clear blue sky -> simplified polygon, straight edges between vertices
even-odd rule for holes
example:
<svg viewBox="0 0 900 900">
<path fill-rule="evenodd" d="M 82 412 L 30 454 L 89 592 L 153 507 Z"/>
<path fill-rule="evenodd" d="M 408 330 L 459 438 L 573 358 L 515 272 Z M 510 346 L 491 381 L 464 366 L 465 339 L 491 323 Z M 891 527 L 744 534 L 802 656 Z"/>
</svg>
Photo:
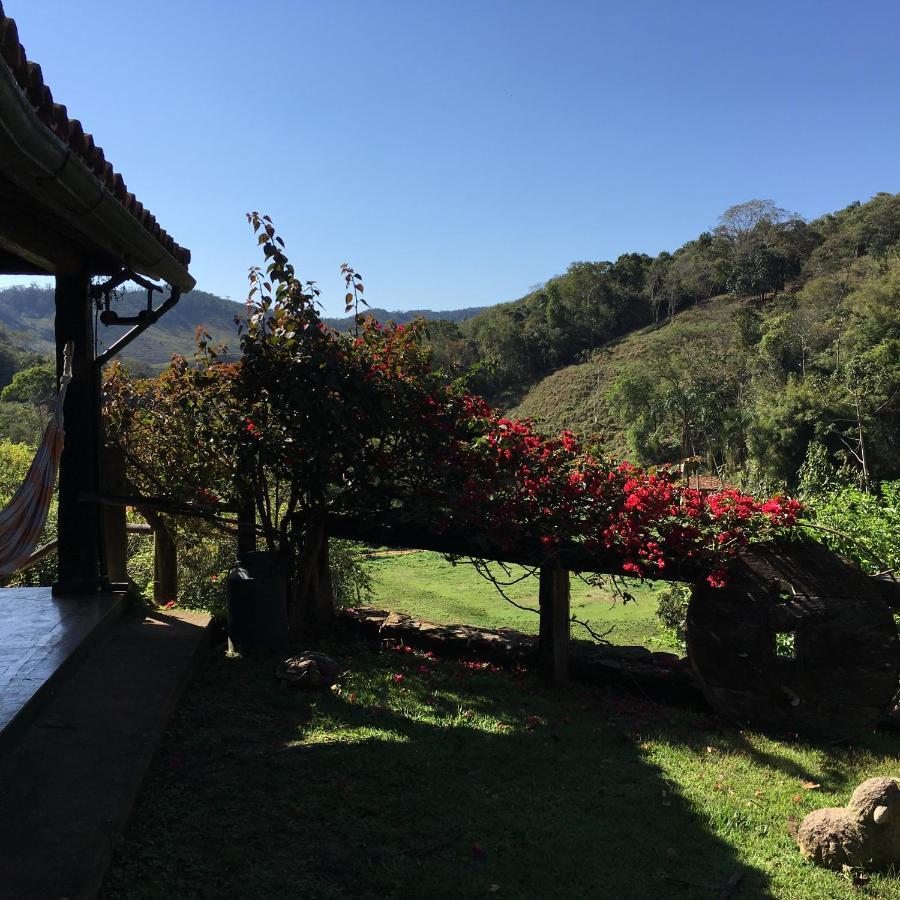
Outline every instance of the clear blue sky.
<svg viewBox="0 0 900 900">
<path fill-rule="evenodd" d="M 137 196 L 177 240 L 194 251 L 192 269 L 200 288 L 241 300 L 256 251 L 242 214 L 255 208 L 273 215 L 299 272 L 321 283 L 329 313 L 337 312 L 342 291 L 337 266 L 346 259 L 364 274 L 371 303 L 395 309 L 481 305 L 514 298 L 579 259 L 614 259 L 621 251 L 673 249 L 712 225 L 727 205 L 762 197 L 811 217 L 883 191 L 900 191 L 900 4 L 894 1 L 789 2 L 537 2 L 497 0 L 322 2 L 211 0 L 3 0 L 30 58 L 40 63 L 57 100 L 83 121 Z"/>
</svg>

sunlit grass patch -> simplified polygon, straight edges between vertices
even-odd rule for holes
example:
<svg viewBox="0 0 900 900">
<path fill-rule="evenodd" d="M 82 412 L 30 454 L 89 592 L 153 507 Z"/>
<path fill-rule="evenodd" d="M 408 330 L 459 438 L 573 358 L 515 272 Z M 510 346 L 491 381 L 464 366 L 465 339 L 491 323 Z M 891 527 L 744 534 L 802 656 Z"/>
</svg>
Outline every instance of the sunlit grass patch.
<svg viewBox="0 0 900 900">
<path fill-rule="evenodd" d="M 479 575 L 472 566 L 462 563 L 453 566 L 437 553 L 422 551 L 373 558 L 371 562 L 374 585 L 372 604 L 440 624 L 462 623 L 489 628 L 510 628 L 529 633 L 537 633 L 539 623 L 537 614 L 516 607 L 506 601 L 492 584 Z M 580 619 L 588 621 L 595 630 L 603 631 L 612 626 L 607 639 L 614 644 L 647 646 L 651 649 L 674 650 L 656 619 L 657 599 L 662 583 L 643 582 L 633 579 L 623 579 L 624 588 L 635 599 L 626 603 L 611 586 L 599 587 L 587 584 L 572 574 L 571 581 L 571 611 Z M 537 608 L 538 583 L 536 578 L 528 578 L 504 588 L 504 593 L 518 604 Z M 501 580 L 514 581 L 526 571 L 514 565 L 508 578 L 497 572 Z M 588 632 L 573 624 L 572 637 L 588 638 Z"/>
<path fill-rule="evenodd" d="M 822 748 L 735 731 L 711 716 L 650 702 L 638 696 L 579 685 L 565 690 L 546 690 L 531 672 L 468 661 L 446 661 L 405 648 L 377 653 L 362 645 L 333 645 L 344 672 L 334 690 L 311 693 L 281 688 L 269 661 L 210 657 L 174 718 L 115 859 L 104 894 L 109 898 L 196 896 L 351 898 L 564 897 L 716 897 L 735 872 L 742 876 L 734 897 L 846 898 L 862 896 L 848 880 L 804 863 L 791 837 L 790 828 L 815 807 L 843 802 L 865 776 L 900 773 L 900 740 L 875 734 L 851 748 Z M 900 899 L 896 881 L 875 875 L 862 895 Z"/>
</svg>

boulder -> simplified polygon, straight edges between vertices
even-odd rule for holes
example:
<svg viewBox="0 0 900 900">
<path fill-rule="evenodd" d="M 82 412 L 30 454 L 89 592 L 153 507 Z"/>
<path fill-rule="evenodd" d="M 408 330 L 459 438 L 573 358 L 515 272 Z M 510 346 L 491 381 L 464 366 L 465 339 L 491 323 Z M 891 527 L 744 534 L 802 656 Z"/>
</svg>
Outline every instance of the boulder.
<svg viewBox="0 0 900 900">
<path fill-rule="evenodd" d="M 288 658 L 276 668 L 276 677 L 280 679 L 286 684 L 304 688 L 329 688 L 336 682 L 340 673 L 340 667 L 335 660 L 323 653 L 315 651 L 309 651 L 294 657 Z"/>
</svg>

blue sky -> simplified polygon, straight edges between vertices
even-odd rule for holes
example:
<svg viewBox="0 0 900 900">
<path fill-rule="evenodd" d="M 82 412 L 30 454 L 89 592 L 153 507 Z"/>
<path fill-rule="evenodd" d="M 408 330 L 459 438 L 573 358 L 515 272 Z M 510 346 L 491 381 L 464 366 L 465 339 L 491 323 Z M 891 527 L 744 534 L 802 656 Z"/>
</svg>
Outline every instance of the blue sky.
<svg viewBox="0 0 900 900">
<path fill-rule="evenodd" d="M 246 294 L 246 269 L 258 259 L 243 213 L 256 208 L 273 216 L 300 274 L 320 281 L 328 313 L 338 312 L 343 292 L 338 267 L 345 259 L 365 275 L 370 303 L 393 309 L 462 307 L 513 299 L 578 259 L 608 259 L 627 251 L 673 249 L 712 225 L 730 204 L 759 196 L 811 217 L 876 193 L 900 190 L 900 4 L 893 2 L 590 2 L 508 2 L 501 0 L 318 2 L 211 0 L 3 0 L 30 58 L 40 63 L 56 98 L 91 131 L 138 197 L 178 241 L 192 249 L 198 287 L 239 300 Z"/>
</svg>

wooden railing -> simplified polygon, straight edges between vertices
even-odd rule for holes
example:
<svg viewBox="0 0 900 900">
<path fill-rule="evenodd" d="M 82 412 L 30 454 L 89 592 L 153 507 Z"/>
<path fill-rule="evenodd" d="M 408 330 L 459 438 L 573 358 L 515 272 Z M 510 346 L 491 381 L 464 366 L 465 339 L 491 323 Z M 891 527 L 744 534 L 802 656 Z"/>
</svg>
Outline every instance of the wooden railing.
<svg viewBox="0 0 900 900">
<path fill-rule="evenodd" d="M 31 555 L 22 565 L 18 571 L 23 571 L 29 569 L 45 558 L 56 552 L 58 547 L 58 539 L 53 539 L 35 550 Z M 126 523 L 126 533 L 146 535 L 148 536 L 154 533 L 151 525 L 140 523 Z"/>
<path fill-rule="evenodd" d="M 545 682 L 555 685 L 567 683 L 571 621 L 570 604 L 570 571 L 621 575 L 622 557 L 610 551 L 591 551 L 572 545 L 547 549 L 537 541 L 517 540 L 514 546 L 492 540 L 490 536 L 448 528 L 440 532 L 405 523 L 366 522 L 356 518 L 333 516 L 327 520 L 328 535 L 391 548 L 430 550 L 450 555 L 508 563 L 539 569 L 539 670 Z M 702 568 L 693 560 L 686 560 L 679 566 L 666 572 L 666 580 L 694 583 L 702 574 Z"/>
</svg>

